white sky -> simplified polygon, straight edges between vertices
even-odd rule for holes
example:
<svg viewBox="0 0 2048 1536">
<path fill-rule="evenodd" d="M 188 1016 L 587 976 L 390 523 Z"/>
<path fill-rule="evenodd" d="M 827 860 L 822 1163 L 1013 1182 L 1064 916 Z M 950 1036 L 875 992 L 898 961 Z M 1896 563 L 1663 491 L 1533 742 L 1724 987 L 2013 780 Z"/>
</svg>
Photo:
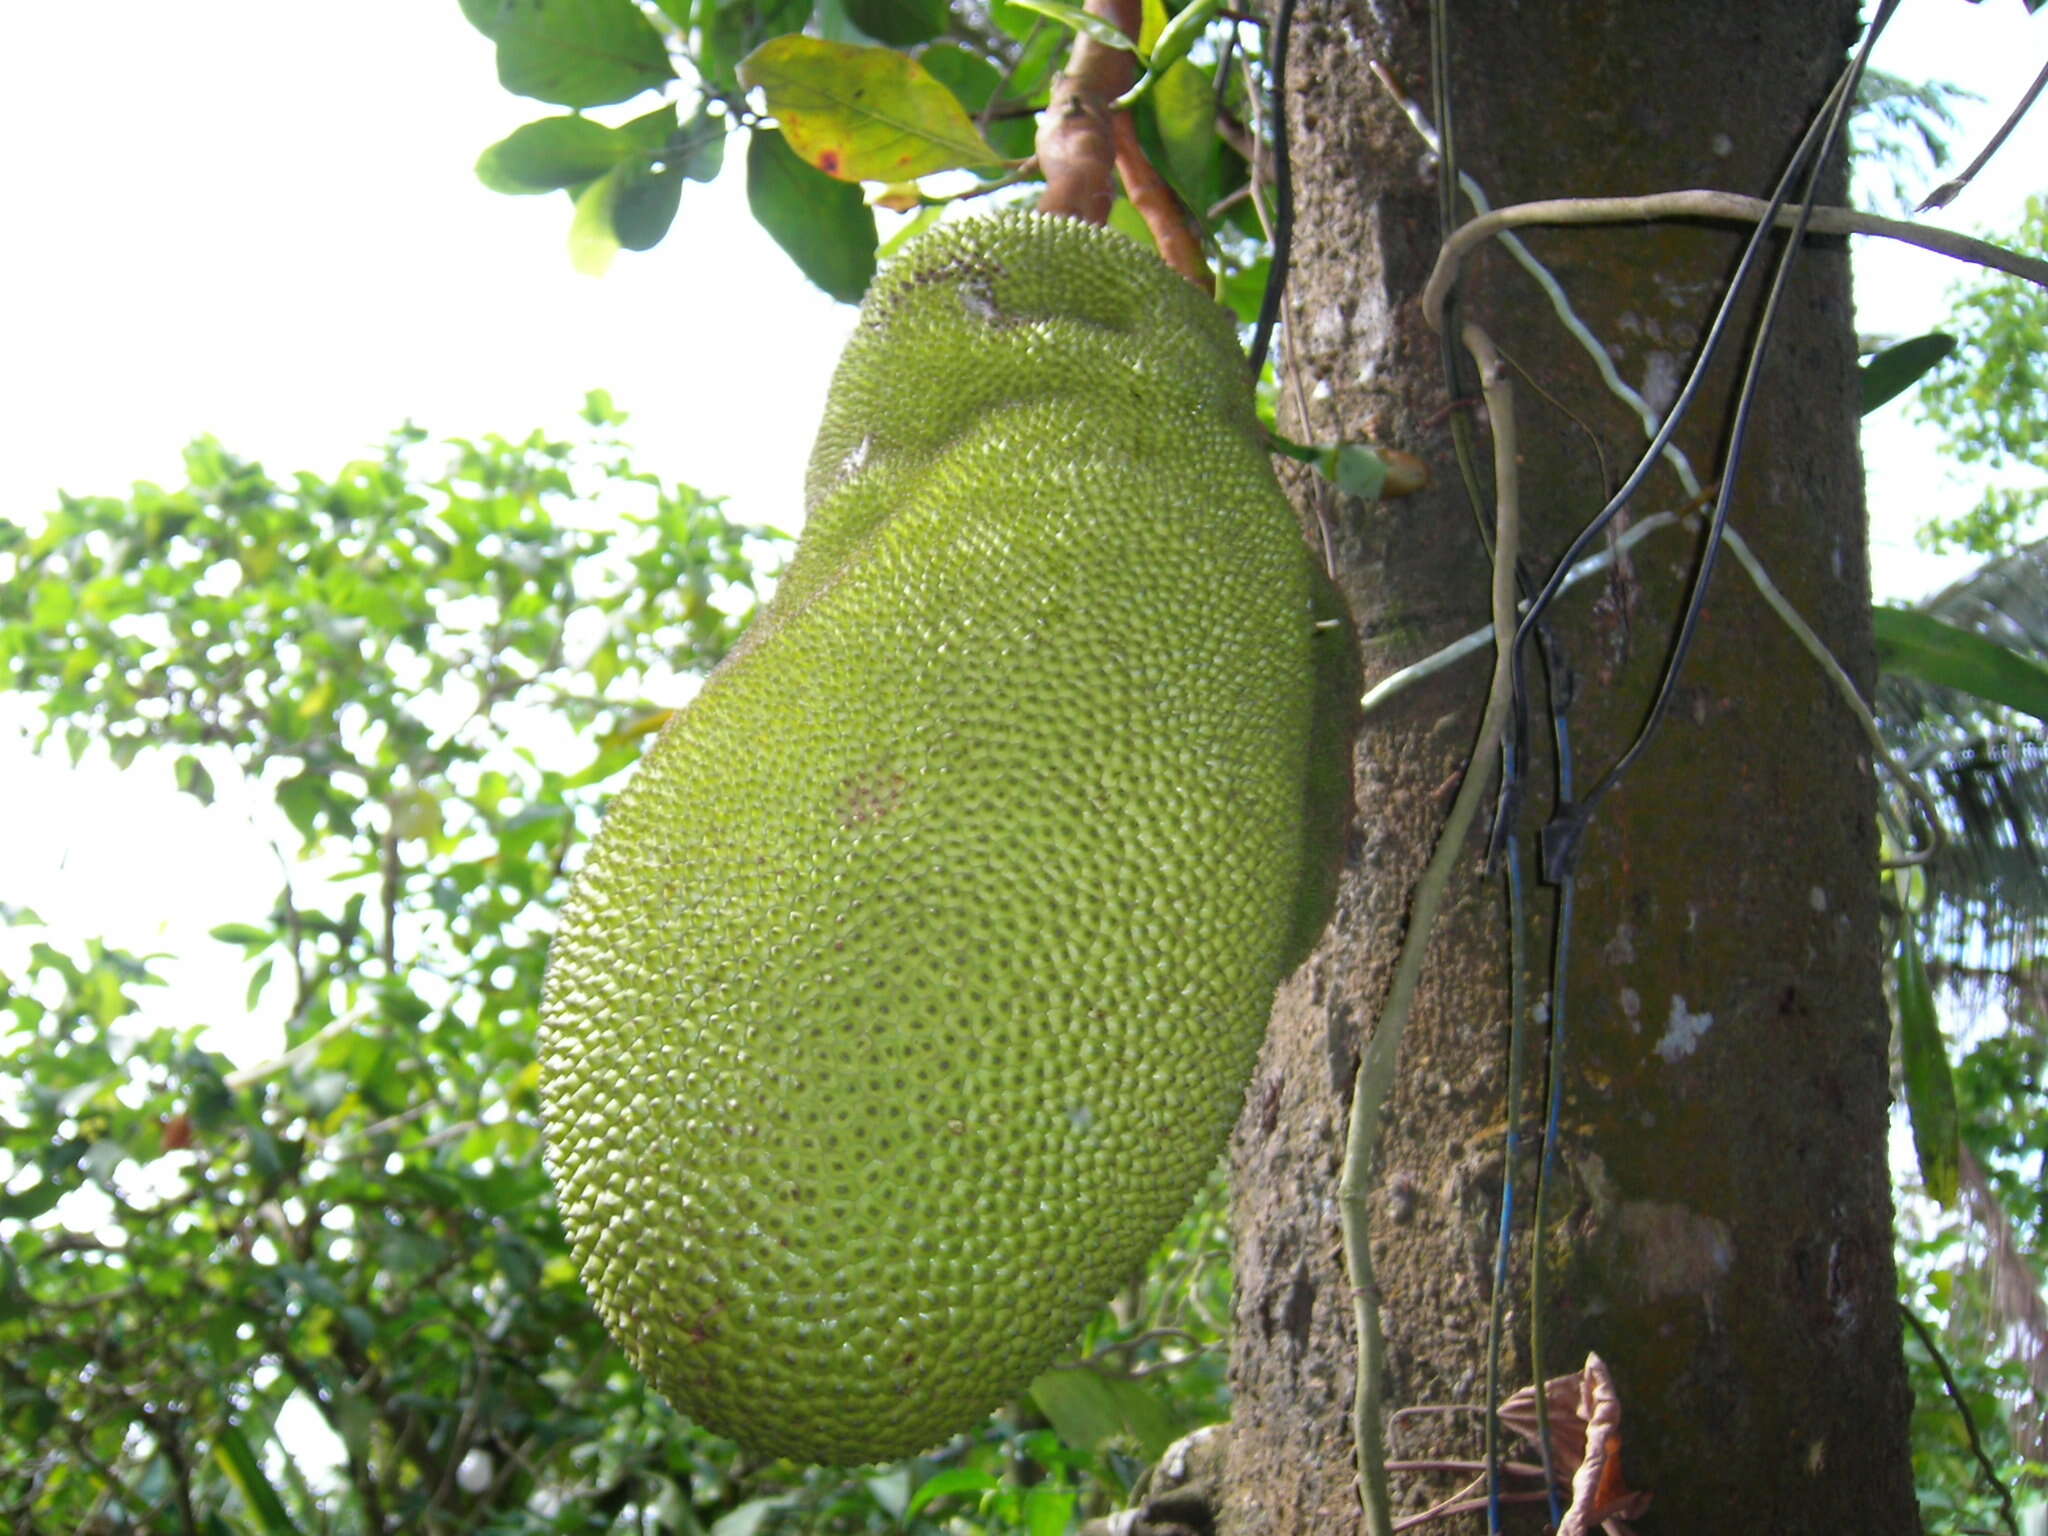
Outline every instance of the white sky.
<svg viewBox="0 0 2048 1536">
<path fill-rule="evenodd" d="M 812 428 L 852 313 L 807 287 L 746 214 L 740 165 L 711 186 L 688 185 L 675 230 L 652 254 L 623 253 L 605 280 L 578 277 L 563 253 L 569 206 L 560 196 L 516 200 L 485 191 L 470 170 L 480 150 L 522 122 L 560 109 L 510 96 L 496 84 L 491 49 L 450 0 L 358 0 L 345 7 L 291 0 L 100 0 L 92 5 L 0 5 L 0 126 L 12 213 L 0 323 L 0 515 L 32 521 L 56 490 L 119 495 L 136 478 L 181 485 L 180 449 L 205 431 L 276 473 L 334 471 L 408 416 L 438 436 L 566 425 L 589 387 L 605 387 L 628 412 L 639 465 L 730 498 L 736 517 L 792 525 Z M 261 920 L 279 879 L 267 842 L 232 804 L 208 812 L 169 791 L 165 775 L 31 759 L 10 739 L 21 701 L 0 702 L 0 899 L 35 906 L 57 931 L 180 956 L 160 1018 L 225 1023 L 243 1011 L 236 956 L 204 935 L 220 922 Z M 1879 58 L 1896 73 L 1954 80 L 1987 96 L 1954 147 L 1971 155 L 2048 57 L 2048 16 L 2029 18 L 2019 0 L 1907 0 Z M 1880 592 L 1913 596 L 1948 577 L 1910 543 L 1920 520 L 1970 505 L 1896 403 L 1874 417 L 1868 441 Z M 1912 335 L 1940 321 L 1954 268 L 1934 257 L 1866 241 L 1859 248 L 1860 329 Z M 1995 234 L 2048 178 L 2048 105 L 1942 220 Z"/>
</svg>

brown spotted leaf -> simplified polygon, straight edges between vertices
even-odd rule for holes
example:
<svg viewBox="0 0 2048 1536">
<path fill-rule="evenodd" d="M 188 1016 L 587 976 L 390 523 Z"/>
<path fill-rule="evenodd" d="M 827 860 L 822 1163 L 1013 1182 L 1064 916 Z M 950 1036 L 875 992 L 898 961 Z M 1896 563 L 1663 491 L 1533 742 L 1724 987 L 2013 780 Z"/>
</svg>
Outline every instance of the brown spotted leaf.
<svg viewBox="0 0 2048 1536">
<path fill-rule="evenodd" d="M 789 146 L 807 163 L 841 180 L 899 183 L 947 169 L 990 167 L 1006 163 L 975 128 L 958 98 L 913 59 L 892 49 L 858 46 L 791 33 L 764 43 L 739 64 L 738 77 L 745 86 L 761 88 Z"/>
</svg>

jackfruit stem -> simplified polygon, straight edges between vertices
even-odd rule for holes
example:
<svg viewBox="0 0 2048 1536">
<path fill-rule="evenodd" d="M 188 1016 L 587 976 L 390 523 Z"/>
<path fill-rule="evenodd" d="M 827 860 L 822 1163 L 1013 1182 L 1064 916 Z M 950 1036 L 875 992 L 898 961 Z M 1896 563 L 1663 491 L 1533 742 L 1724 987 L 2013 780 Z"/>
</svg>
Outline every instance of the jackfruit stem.
<svg viewBox="0 0 2048 1536">
<path fill-rule="evenodd" d="M 1182 201 L 1145 155 L 1132 115 L 1127 110 L 1112 112 L 1116 154 L 1116 168 L 1129 199 L 1148 225 L 1164 263 L 1208 294 L 1214 283 L 1197 236 L 1190 223 Z"/>
<path fill-rule="evenodd" d="M 1081 32 L 1076 36 L 1067 67 L 1053 89 L 1036 136 L 1036 157 L 1046 185 L 1038 211 L 1104 226 L 1114 204 L 1117 180 L 1148 226 L 1163 262 L 1207 293 L 1213 282 L 1197 235 L 1178 196 L 1146 156 L 1129 112 L 1114 105 L 1130 87 L 1137 71 L 1134 55 Z M 1135 39 L 1142 29 L 1142 0 L 1086 0 L 1087 13 Z"/>
<path fill-rule="evenodd" d="M 1037 133 L 1036 152 L 1047 188 L 1039 203 L 1040 211 L 1105 226 L 1115 197 L 1116 134 L 1112 126 L 1113 102 L 1132 86 L 1135 75 L 1135 57 L 1129 50 L 1112 48 L 1083 33 L 1077 34 L 1066 70 L 1055 84 Z M 1114 26 L 1134 40 L 1142 32 L 1142 0 L 1086 0 L 1086 12 Z"/>
</svg>

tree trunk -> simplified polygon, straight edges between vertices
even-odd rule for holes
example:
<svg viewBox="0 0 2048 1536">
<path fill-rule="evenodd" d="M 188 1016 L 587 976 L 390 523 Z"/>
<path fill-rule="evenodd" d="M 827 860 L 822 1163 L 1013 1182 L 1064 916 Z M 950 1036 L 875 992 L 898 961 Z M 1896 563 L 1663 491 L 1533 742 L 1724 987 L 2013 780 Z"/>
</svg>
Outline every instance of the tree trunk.
<svg viewBox="0 0 2048 1536">
<path fill-rule="evenodd" d="M 1610 1365 L 1622 1404 L 1626 1482 L 1653 1495 L 1646 1532 L 1915 1532 L 1885 1160 L 1887 1017 L 1880 990 L 1874 785 L 1858 725 L 1817 667 L 1725 554 L 1674 705 L 1657 740 L 1594 816 L 1578 861 L 1541 1370 L 1566 1375 L 1596 1350 Z M 1359 817 L 1333 932 L 1284 991 L 1233 1150 L 1240 1299 L 1225 1529 L 1233 1534 L 1358 1529 L 1351 1437 L 1354 1337 L 1336 1200 L 1352 1075 L 1385 995 L 1412 893 L 1470 749 L 1489 670 L 1484 652 L 1422 682 L 1370 716 L 1357 752 Z M 1482 412 L 1450 397 L 1417 299 L 1439 242 L 1432 156 L 1367 63 L 1381 60 L 1407 95 L 1428 101 L 1428 8 L 1415 0 L 1300 0 L 1288 85 L 1298 212 L 1281 370 L 1282 429 L 1302 441 L 1369 441 L 1421 453 L 1436 473 L 1428 492 L 1368 508 L 1304 479 L 1357 617 L 1369 684 L 1487 621 L 1488 571 L 1451 451 L 1448 411 L 1469 412 L 1483 484 L 1493 480 Z M 1493 203 L 1703 187 L 1765 192 L 1843 63 L 1856 26 L 1852 0 L 1780 0 L 1737 6 L 1579 0 L 1543 7 L 1474 2 L 1449 6 L 1458 156 Z M 1393 1407 L 1481 1404 L 1504 1140 L 1508 975 L 1504 898 L 1475 834 L 1451 889 L 1405 1040 L 1369 1199 Z M 1732 516 L 1780 587 L 1866 692 L 1872 677 L 1849 269 L 1840 241 L 1805 250 L 1774 341 Z M 1606 387 L 1532 279 L 1496 243 L 1466 266 L 1463 305 L 1518 366 L 1523 547 L 1540 576 L 1642 451 L 1641 423 Z M 1622 375 L 1661 410 L 1691 361 L 1746 230 L 1669 224 L 1525 232 Z M 1668 529 L 1559 603 L 1554 627 L 1576 688 L 1568 712 L 1580 791 L 1616 759 L 1638 728 L 1668 653 L 1699 539 Z M 1522 1107 L 1517 1222 L 1501 1392 L 1528 1381 L 1528 1243 L 1542 1050 Z M 1397 1457 L 1476 1457 L 1480 1414 L 1404 1414 L 1392 1436 Z M 1723 363 L 1680 441 L 1703 482 L 1717 475 L 1735 369 Z M 1548 997 L 1553 894 L 1531 876 L 1530 996 Z M 1550 808 L 1551 763 L 1539 755 L 1520 822 L 1529 854 Z M 1396 1474 L 1396 1508 L 1419 1511 L 1462 1479 Z M 1688 495 L 1660 468 L 1629 515 L 1680 507 Z"/>
</svg>

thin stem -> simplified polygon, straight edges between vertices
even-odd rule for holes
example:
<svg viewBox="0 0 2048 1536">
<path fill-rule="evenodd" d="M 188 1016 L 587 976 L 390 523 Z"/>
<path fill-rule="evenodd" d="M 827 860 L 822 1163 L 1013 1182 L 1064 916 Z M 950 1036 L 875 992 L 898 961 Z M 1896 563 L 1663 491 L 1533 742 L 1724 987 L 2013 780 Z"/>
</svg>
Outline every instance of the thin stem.
<svg viewBox="0 0 2048 1536">
<path fill-rule="evenodd" d="M 1354 1399 L 1354 1433 L 1367 1536 L 1391 1536 L 1394 1531 L 1382 1428 L 1385 1356 L 1368 1235 L 1368 1199 L 1373 1160 L 1400 1046 L 1434 925 L 1455 866 L 1486 794 L 1485 766 L 1499 749 L 1508 712 L 1516 563 L 1519 545 L 1518 475 L 1512 398 L 1505 369 L 1490 341 L 1476 325 L 1467 325 L 1463 336 L 1480 369 L 1493 431 L 1496 487 L 1496 515 L 1493 602 L 1497 640 L 1495 669 L 1473 751 L 1446 823 L 1414 894 L 1409 921 L 1386 1000 L 1361 1059 L 1354 1086 L 1339 1198 L 1344 1256 L 1352 1287 L 1358 1354 Z"/>
<path fill-rule="evenodd" d="M 1973 1414 L 1952 1369 L 1927 1325 L 1909 1308 L 1901 1304 L 1901 1314 L 1927 1350 L 1943 1381 L 1945 1389 L 1961 1420 L 1971 1450 L 1985 1479 L 2000 1497 L 2002 1520 L 2011 1536 L 2019 1536 L 2019 1528 L 2011 1491 L 2000 1476 L 1985 1449 Z"/>
</svg>

